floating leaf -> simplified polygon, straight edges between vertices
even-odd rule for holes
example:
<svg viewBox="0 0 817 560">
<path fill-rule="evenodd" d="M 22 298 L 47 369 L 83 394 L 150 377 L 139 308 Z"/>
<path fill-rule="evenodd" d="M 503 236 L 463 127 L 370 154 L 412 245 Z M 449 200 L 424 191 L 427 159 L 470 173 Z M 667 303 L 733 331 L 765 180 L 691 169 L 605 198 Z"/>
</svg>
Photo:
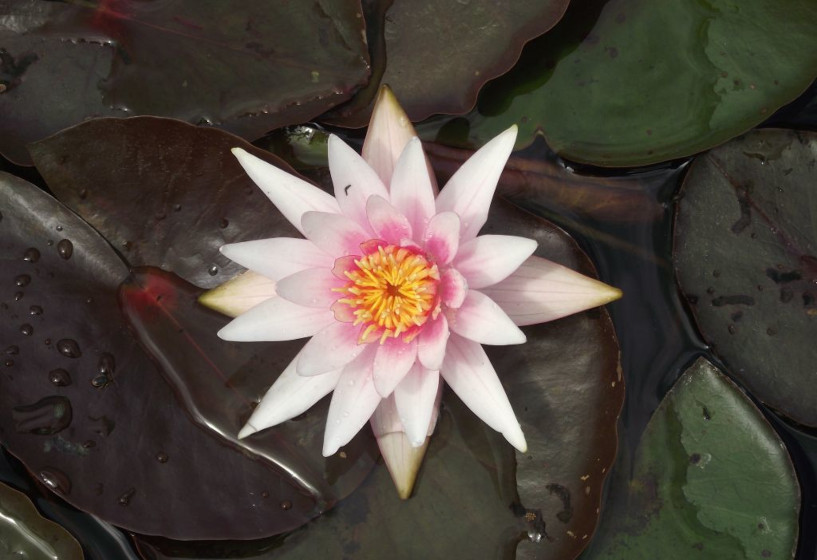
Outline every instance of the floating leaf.
<svg viewBox="0 0 817 560">
<path fill-rule="evenodd" d="M 420 120 L 437 113 L 462 114 L 474 107 L 478 90 L 485 82 L 502 74 L 511 68 L 518 58 L 523 46 L 528 40 L 547 32 L 562 16 L 570 0 L 517 0 L 509 10 L 507 5 L 486 0 L 459 0 L 455 2 L 374 0 L 367 3 L 367 31 L 373 54 L 373 80 L 350 102 L 332 113 L 328 120 L 341 126 L 361 127 L 367 124 L 380 83 L 389 84 L 412 120 Z"/>
<path fill-rule="evenodd" d="M 327 0 L 295 3 L 261 2 L 238 4 L 209 0 L 183 0 L 171 2 L 144 2 L 136 0 L 101 0 L 67 4 L 29 0 L 0 4 L 0 41 L 2 72 L 0 151 L 21 164 L 28 160 L 22 146 L 90 117 L 153 114 L 218 125 L 254 140 L 275 127 L 306 121 L 349 98 L 353 90 L 368 80 L 368 53 L 359 3 L 343 0 Z"/>
<path fill-rule="evenodd" d="M 804 91 L 817 75 L 817 6 L 814 2 L 751 0 L 741 2 L 738 9 L 726 0 L 709 1 L 705 7 L 693 2 L 668 2 L 658 5 L 640 0 L 591 1 L 581 6 L 574 2 L 559 25 L 525 50 L 518 66 L 509 74 L 488 85 L 468 123 L 449 122 L 439 134 L 446 140 L 449 133 L 470 145 L 480 145 L 511 124 L 520 124 L 518 147 L 530 144 L 535 134 L 543 131 L 551 148 L 567 159 L 605 166 L 637 166 L 673 159 L 704 151 L 752 128 Z M 435 130 L 448 119 L 438 119 L 430 127 Z M 453 129 L 465 130 L 465 138 Z"/>
<path fill-rule="evenodd" d="M 792 464 L 784 445 L 760 412 L 737 386 L 704 359 L 699 359 L 679 380 L 667 395 L 648 424 L 634 459 L 628 499 L 619 501 L 616 508 L 606 511 L 598 534 L 583 558 L 588 560 L 657 558 L 685 560 L 696 558 L 716 560 L 754 558 L 792 558 L 797 544 L 800 491 Z"/>
<path fill-rule="evenodd" d="M 752 132 L 696 159 L 685 180 L 676 218 L 674 258 L 679 282 L 704 336 L 729 367 L 757 398 L 801 423 L 817 427 L 817 386 L 814 382 L 814 342 L 817 338 L 817 202 L 813 170 L 817 157 L 817 136 L 813 133 L 768 129 Z"/>
</svg>

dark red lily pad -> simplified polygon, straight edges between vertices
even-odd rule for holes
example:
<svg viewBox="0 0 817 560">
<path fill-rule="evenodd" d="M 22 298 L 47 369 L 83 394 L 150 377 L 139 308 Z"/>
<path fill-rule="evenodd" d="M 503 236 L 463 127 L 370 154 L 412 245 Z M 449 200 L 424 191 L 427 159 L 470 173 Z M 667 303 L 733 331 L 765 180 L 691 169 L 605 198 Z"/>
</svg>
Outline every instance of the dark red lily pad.
<svg viewBox="0 0 817 560">
<path fill-rule="evenodd" d="M 678 279 L 702 333 L 718 355 L 758 399 L 802 424 L 817 427 L 817 386 L 814 382 L 814 343 L 817 339 L 817 200 L 814 183 L 814 166 L 817 159 L 817 133 L 767 129 L 750 133 L 695 159 L 686 177 L 676 216 L 674 258 Z"/>
<path fill-rule="evenodd" d="M 98 0 L 79 4 L 36 1 L 5 4 L 0 41 L 2 72 L 0 151 L 19 164 L 27 161 L 23 146 L 90 117 L 129 114 L 154 114 L 220 126 L 254 140 L 275 127 L 306 121 L 344 101 L 369 78 L 369 64 L 360 4 L 352 0 L 341 0 L 281 3 L 277 2 L 227 3 L 214 0 L 185 0 L 173 2 L 146 2 L 135 0 Z"/>
<path fill-rule="evenodd" d="M 356 485 L 373 459 L 368 455 L 352 456 L 350 462 L 360 459 L 362 467 L 327 467 L 326 472 L 298 475 L 298 468 L 316 468 L 316 459 L 309 457 L 309 446 L 296 449 L 304 457 L 285 473 L 283 464 L 270 463 L 270 449 L 256 455 L 193 423 L 152 360 L 129 331 L 117 304 L 117 287 L 128 278 L 128 269 L 101 236 L 55 200 L 24 181 L 4 174 L 0 186 L 3 203 L 0 224 L 0 331 L 5 348 L 0 373 L 0 437 L 11 452 L 23 461 L 37 478 L 72 504 L 129 530 L 184 539 L 253 538 L 290 530 L 320 513 L 339 496 L 333 490 Z M 249 414 L 250 400 L 238 408 L 229 383 L 207 379 L 213 370 L 203 370 L 200 382 L 186 388 L 200 403 L 206 400 L 205 418 Z M 214 343 L 207 354 L 230 376 L 244 374 L 262 384 L 262 376 L 247 372 L 267 365 L 263 359 L 247 364 L 245 355 Z M 142 317 L 150 317 L 150 297 L 161 292 L 154 284 L 144 283 L 145 289 L 132 294 L 131 301 L 141 296 Z M 167 292 L 165 310 L 173 299 L 193 307 L 196 297 L 188 291 Z M 318 491 L 301 482 L 326 475 Z M 189 310 L 179 304 L 178 324 L 185 324 Z M 277 446 L 278 435 L 271 433 L 265 442 Z M 224 412 L 217 408 L 222 399 L 231 407 Z M 222 383 L 218 394 L 207 392 Z M 282 351 L 275 359 L 286 359 Z"/>
<path fill-rule="evenodd" d="M 531 39 L 545 33 L 560 20 L 570 0 L 516 1 L 510 10 L 507 5 L 486 0 L 462 0 L 455 2 L 382 0 L 367 2 L 367 31 L 372 52 L 373 79 L 351 102 L 335 110 L 326 120 L 343 126 L 360 127 L 367 125 L 380 83 L 389 84 L 411 119 L 417 121 L 436 113 L 463 114 L 475 105 L 478 90 L 488 81 L 508 71 L 517 60 L 524 44 Z"/>
</svg>

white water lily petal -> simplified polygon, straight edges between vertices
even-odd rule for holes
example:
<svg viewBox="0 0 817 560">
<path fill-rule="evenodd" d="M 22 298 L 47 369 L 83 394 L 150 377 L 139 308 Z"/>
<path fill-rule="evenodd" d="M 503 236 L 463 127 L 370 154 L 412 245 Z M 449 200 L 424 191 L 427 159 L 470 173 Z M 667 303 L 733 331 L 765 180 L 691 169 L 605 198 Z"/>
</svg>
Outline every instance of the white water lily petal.
<svg viewBox="0 0 817 560">
<path fill-rule="evenodd" d="M 454 266 L 466 279 L 470 288 L 478 289 L 493 285 L 506 278 L 517 269 L 526 259 L 532 255 L 537 246 L 537 242 L 531 239 L 513 236 L 495 235 L 481 235 L 461 245 L 454 261 Z"/>
<path fill-rule="evenodd" d="M 436 200 L 437 212 L 452 211 L 458 214 L 461 220 L 461 240 L 464 242 L 475 237 L 486 221 L 490 204 L 494 194 L 498 180 L 515 143 L 518 128 L 514 125 L 483 146 L 462 165 L 449 180 Z"/>
<path fill-rule="evenodd" d="M 332 290 L 343 286 L 347 283 L 333 274 L 331 268 L 311 268 L 294 273 L 280 280 L 277 285 L 278 295 L 292 302 L 302 306 L 329 309 L 335 301 L 341 297 L 339 293 Z"/>
<path fill-rule="evenodd" d="M 366 209 L 369 223 L 374 232 L 376 237 L 394 245 L 400 245 L 403 239 L 412 239 L 412 228 L 406 217 L 398 211 L 385 199 L 379 196 L 372 196 L 367 200 Z"/>
<path fill-rule="evenodd" d="M 280 341 L 293 340 L 311 336 L 335 322 L 332 312 L 327 309 L 320 309 L 300 306 L 280 297 L 275 297 L 261 303 L 231 321 L 217 333 L 220 338 L 231 341 Z"/>
<path fill-rule="evenodd" d="M 516 324 L 521 326 L 546 322 L 617 300 L 622 296 L 622 291 L 558 264 L 532 255 L 519 269 L 504 280 L 482 291 L 498 304 Z"/>
<path fill-rule="evenodd" d="M 446 314 L 450 330 L 471 340 L 482 344 L 501 345 L 520 344 L 526 342 L 526 336 L 499 306 L 490 298 L 477 290 L 469 290 L 461 307 L 455 310 L 448 310 Z"/>
<path fill-rule="evenodd" d="M 506 394 L 497 375 L 481 345 L 457 335 L 452 335 L 449 341 L 445 361 L 440 373 L 451 388 L 468 407 L 489 426 L 498 431 L 517 449 L 524 453 L 527 449 L 526 441 Z"/>
<path fill-rule="evenodd" d="M 413 231 L 419 235 L 424 232 L 428 222 L 436 212 L 433 188 L 421 142 L 418 138 L 413 138 L 408 144 L 398 160 L 390 185 L 390 201 L 398 211 L 405 215 L 412 227 Z"/>
<path fill-rule="evenodd" d="M 264 301 L 276 296 L 276 283 L 267 277 L 248 270 L 217 287 L 202 294 L 198 299 L 199 303 L 207 307 L 230 317 L 236 317 Z"/>
<path fill-rule="evenodd" d="M 373 366 L 373 378 L 376 390 L 384 398 L 389 396 L 413 366 L 417 356 L 417 344 L 416 340 L 406 343 L 399 339 L 387 339 L 383 344 L 378 344 Z"/>
<path fill-rule="evenodd" d="M 319 249 L 307 239 L 289 238 L 282 237 L 242 242 L 224 245 L 220 250 L 222 254 L 244 267 L 277 281 L 296 272 L 309 268 L 322 267 L 332 267 L 333 258 Z"/>
<path fill-rule="evenodd" d="M 451 309 L 457 309 L 462 306 L 469 289 L 468 281 L 454 268 L 449 268 L 442 273 L 438 292 L 444 305 Z"/>
<path fill-rule="evenodd" d="M 255 182 L 284 216 L 302 233 L 301 219 L 303 214 L 308 211 L 315 211 L 333 213 L 340 213 L 340 208 L 335 198 L 318 188 L 252 155 L 240 148 L 232 148 L 232 152 L 251 179 Z"/>
<path fill-rule="evenodd" d="M 381 401 L 381 397 L 376 391 L 372 378 L 372 373 L 375 345 L 367 345 L 366 349 L 354 360 L 345 366 L 333 394 L 328 414 L 323 447 L 323 455 L 327 457 L 332 455 L 342 446 L 350 441 L 370 418 Z"/>
<path fill-rule="evenodd" d="M 297 371 L 299 375 L 310 376 L 320 374 L 343 367 L 354 359 L 365 349 L 366 345 L 358 344 L 359 328 L 349 323 L 342 323 L 333 320 L 328 326 L 313 336 L 306 344 L 297 363 Z"/>
<path fill-rule="evenodd" d="M 298 375 L 296 371 L 296 363 L 300 355 L 300 352 L 284 370 L 266 393 L 238 435 L 241 439 L 266 428 L 274 426 L 301 414 L 307 410 L 335 388 L 340 377 L 342 369 L 332 371 L 321 375 L 306 377 Z"/>
<path fill-rule="evenodd" d="M 389 197 L 387 189 L 376 173 L 360 155 L 335 135 L 330 135 L 328 142 L 328 163 L 334 187 L 335 197 L 344 215 L 361 225 L 368 224 L 366 213 L 366 204 L 369 196 L 379 196 L 385 199 Z"/>
<path fill-rule="evenodd" d="M 441 313 L 436 319 L 431 319 L 426 323 L 425 327 L 418 337 L 418 361 L 426 368 L 432 370 L 440 370 L 445 354 L 446 346 L 450 333 L 447 320 L 444 314 Z"/>
<path fill-rule="evenodd" d="M 428 434 L 435 406 L 435 397 L 437 393 L 439 382 L 439 372 L 426 369 L 417 362 L 394 390 L 395 403 L 402 424 L 412 446 L 419 447 L 424 443 Z"/>
<path fill-rule="evenodd" d="M 458 215 L 452 212 L 444 212 L 434 215 L 429 222 L 423 235 L 423 245 L 426 251 L 431 254 L 439 265 L 447 265 L 453 260 L 458 250 L 460 238 L 460 219 Z"/>
<path fill-rule="evenodd" d="M 408 116 L 399 104 L 391 90 L 386 86 L 381 86 L 372 114 L 362 150 L 362 156 L 377 173 L 385 186 L 390 184 L 398 159 L 410 140 L 417 135 Z"/>
<path fill-rule="evenodd" d="M 305 236 L 320 249 L 335 258 L 348 255 L 361 254 L 360 244 L 371 239 L 371 234 L 367 233 L 361 226 L 342 214 L 331 214 L 319 212 L 308 212 L 303 215 L 302 221 Z"/>
</svg>

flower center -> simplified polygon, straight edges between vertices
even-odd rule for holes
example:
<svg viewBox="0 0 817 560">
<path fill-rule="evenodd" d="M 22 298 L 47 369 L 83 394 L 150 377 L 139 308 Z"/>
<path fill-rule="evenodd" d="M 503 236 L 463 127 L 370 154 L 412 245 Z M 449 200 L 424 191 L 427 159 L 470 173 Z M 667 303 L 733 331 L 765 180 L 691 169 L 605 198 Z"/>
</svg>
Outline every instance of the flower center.
<svg viewBox="0 0 817 560">
<path fill-rule="evenodd" d="M 376 244 L 368 254 L 353 260 L 353 265 L 347 266 L 343 273 L 349 281 L 343 288 L 334 288 L 343 296 L 335 303 L 346 309 L 336 311 L 336 315 L 351 312 L 350 320 L 356 325 L 363 325 L 359 339 L 359 343 L 370 342 L 379 338 L 381 344 L 388 338 L 402 337 L 405 342 L 409 342 L 419 334 L 420 328 L 430 316 L 436 316 L 439 312 L 437 293 L 440 276 L 436 265 L 428 261 L 423 254 L 412 248 L 381 244 Z"/>
</svg>

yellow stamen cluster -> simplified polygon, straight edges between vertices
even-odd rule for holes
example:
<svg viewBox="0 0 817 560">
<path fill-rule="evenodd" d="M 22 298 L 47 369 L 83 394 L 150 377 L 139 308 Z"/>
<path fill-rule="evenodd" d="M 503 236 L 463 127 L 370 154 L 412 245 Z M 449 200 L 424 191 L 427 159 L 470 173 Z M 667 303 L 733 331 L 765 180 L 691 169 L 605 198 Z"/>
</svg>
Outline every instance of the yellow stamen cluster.
<svg viewBox="0 0 817 560">
<path fill-rule="evenodd" d="M 354 314 L 354 325 L 364 325 L 360 337 L 361 343 L 370 341 L 379 337 L 381 345 L 388 337 L 396 338 L 402 335 L 407 343 L 419 333 L 418 327 L 422 326 L 431 314 L 436 315 L 437 299 L 437 288 L 440 278 L 437 266 L 431 263 L 422 255 L 409 248 L 388 245 L 378 247 L 376 251 L 353 261 L 356 266 L 344 272 L 349 281 L 345 287 L 334 289 L 344 295 L 336 303 L 347 305 Z"/>
</svg>

